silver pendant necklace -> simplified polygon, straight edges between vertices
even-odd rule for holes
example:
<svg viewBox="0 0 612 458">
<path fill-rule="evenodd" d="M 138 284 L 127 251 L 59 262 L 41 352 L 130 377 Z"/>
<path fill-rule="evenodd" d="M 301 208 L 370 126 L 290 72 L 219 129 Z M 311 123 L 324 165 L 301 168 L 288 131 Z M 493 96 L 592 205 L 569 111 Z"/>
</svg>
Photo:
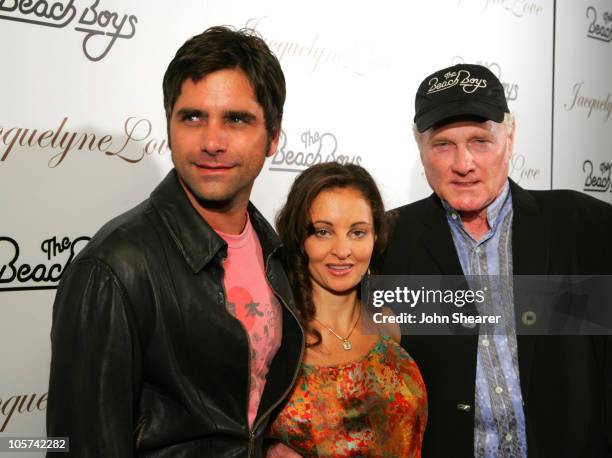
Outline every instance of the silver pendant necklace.
<svg viewBox="0 0 612 458">
<path fill-rule="evenodd" d="M 360 318 L 360 309 L 359 307 L 357 319 L 351 328 L 347 336 L 344 338 L 334 331 L 331 327 L 327 326 L 315 318 L 312 318 L 324 327 L 333 335 L 341 341 L 342 341 L 342 346 L 345 351 L 348 351 L 352 349 L 352 345 L 348 339 L 349 339 L 353 332 Z M 357 307 L 357 301 L 355 305 Z"/>
</svg>

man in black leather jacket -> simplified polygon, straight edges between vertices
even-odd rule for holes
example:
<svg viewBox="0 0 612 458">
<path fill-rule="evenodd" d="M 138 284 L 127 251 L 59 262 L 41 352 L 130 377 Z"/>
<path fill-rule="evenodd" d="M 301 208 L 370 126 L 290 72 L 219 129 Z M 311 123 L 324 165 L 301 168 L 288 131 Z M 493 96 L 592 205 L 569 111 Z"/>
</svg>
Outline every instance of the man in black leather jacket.
<svg viewBox="0 0 612 458">
<path fill-rule="evenodd" d="M 285 80 L 280 65 L 263 41 L 249 32 L 214 27 L 186 42 L 178 51 L 164 75 L 164 99 L 174 168 L 143 203 L 106 224 L 71 264 L 59 286 L 53 312 L 52 355 L 47 418 L 47 436 L 69 436 L 72 457 L 223 457 L 262 456 L 263 434 L 273 411 L 280 405 L 295 380 L 304 348 L 303 333 L 296 317 L 293 299 L 279 256 L 280 244 L 274 230 L 249 201 L 251 188 L 265 161 L 277 148 L 285 94 Z"/>
</svg>

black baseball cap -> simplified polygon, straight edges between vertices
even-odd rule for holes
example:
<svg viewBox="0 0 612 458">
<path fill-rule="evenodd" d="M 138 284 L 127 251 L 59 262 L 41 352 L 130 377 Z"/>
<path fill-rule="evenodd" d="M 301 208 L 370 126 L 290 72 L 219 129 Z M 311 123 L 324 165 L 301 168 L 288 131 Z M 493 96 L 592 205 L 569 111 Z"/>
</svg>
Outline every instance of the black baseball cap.
<svg viewBox="0 0 612 458">
<path fill-rule="evenodd" d="M 415 114 L 414 121 L 419 132 L 423 132 L 433 126 L 451 118 L 474 117 L 502 123 L 505 113 L 509 112 L 504 89 L 498 78 L 488 69 L 484 66 L 472 64 L 459 64 L 438 71 L 425 78 L 418 88 L 415 100 Z"/>
</svg>

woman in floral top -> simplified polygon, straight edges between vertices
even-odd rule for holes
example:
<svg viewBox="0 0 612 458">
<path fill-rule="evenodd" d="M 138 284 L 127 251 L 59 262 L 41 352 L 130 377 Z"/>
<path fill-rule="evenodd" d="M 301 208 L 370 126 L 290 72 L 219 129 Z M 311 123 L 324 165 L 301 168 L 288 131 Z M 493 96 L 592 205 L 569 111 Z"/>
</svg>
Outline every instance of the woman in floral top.
<svg viewBox="0 0 612 458">
<path fill-rule="evenodd" d="M 419 457 L 427 415 L 426 391 L 418 368 L 413 360 L 399 344 L 400 335 L 398 326 L 384 328 L 375 326 L 367 309 L 360 304 L 359 291 L 362 279 L 368 273 L 371 260 L 383 250 L 387 236 L 387 223 L 380 194 L 371 176 L 361 166 L 326 163 L 311 167 L 298 177 L 292 187 L 287 202 L 277 217 L 277 229 L 286 248 L 287 270 L 295 295 L 301 321 L 307 333 L 307 347 L 301 372 L 286 404 L 271 427 L 270 436 L 278 441 L 268 451 L 267 457 Z"/>
</svg>

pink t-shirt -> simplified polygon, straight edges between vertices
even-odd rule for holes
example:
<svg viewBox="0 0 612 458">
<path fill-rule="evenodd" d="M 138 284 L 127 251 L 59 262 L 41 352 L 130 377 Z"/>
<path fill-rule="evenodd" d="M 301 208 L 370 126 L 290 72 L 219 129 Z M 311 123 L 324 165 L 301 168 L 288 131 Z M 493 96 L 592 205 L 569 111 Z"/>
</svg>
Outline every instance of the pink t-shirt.
<svg viewBox="0 0 612 458">
<path fill-rule="evenodd" d="M 227 258 L 224 263 L 224 284 L 226 292 L 228 311 L 242 323 L 249 337 L 251 362 L 250 389 L 248 408 L 248 416 L 249 426 L 253 425 L 265 385 L 270 363 L 280 347 L 282 336 L 282 312 L 281 307 L 266 281 L 263 256 L 260 242 L 247 216 L 247 222 L 242 234 L 234 235 L 217 232 L 228 244 Z"/>
</svg>

